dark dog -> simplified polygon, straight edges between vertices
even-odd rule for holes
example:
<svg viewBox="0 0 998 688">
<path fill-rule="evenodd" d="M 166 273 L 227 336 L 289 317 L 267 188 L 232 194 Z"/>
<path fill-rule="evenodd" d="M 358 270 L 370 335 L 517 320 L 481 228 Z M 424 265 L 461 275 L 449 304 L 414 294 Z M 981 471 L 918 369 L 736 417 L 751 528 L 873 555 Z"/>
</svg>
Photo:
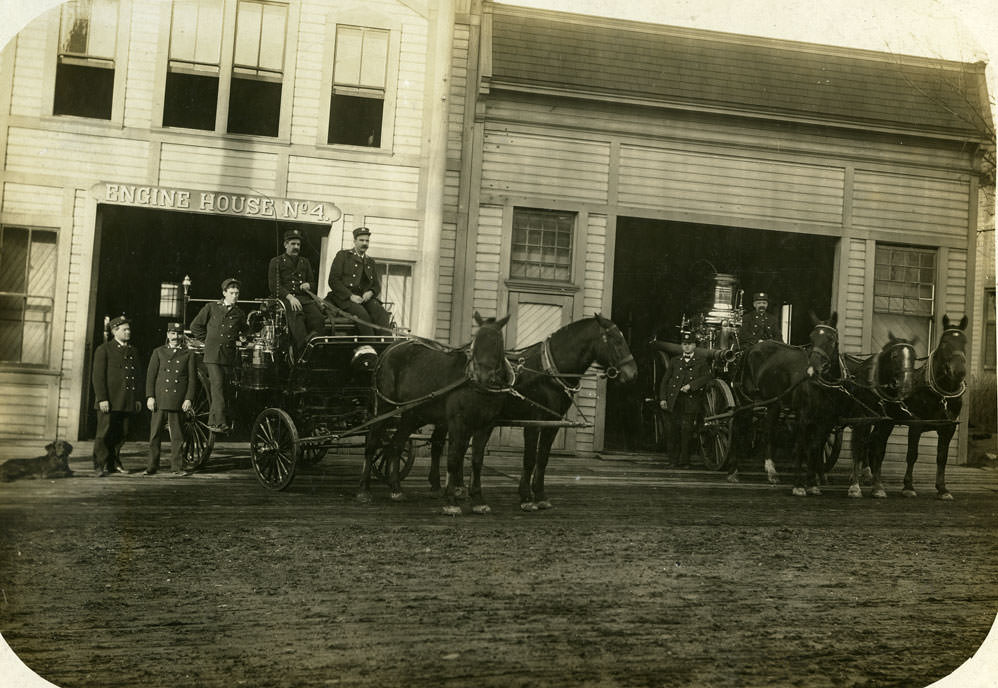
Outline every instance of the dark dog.
<svg viewBox="0 0 998 688">
<path fill-rule="evenodd" d="M 69 443 L 63 440 L 55 440 L 46 446 L 47 455 L 30 459 L 10 459 L 0 466 L 0 480 L 7 482 L 21 478 L 31 477 L 45 479 L 51 477 L 69 477 L 73 474 L 68 465 L 68 458 L 74 447 Z"/>
</svg>

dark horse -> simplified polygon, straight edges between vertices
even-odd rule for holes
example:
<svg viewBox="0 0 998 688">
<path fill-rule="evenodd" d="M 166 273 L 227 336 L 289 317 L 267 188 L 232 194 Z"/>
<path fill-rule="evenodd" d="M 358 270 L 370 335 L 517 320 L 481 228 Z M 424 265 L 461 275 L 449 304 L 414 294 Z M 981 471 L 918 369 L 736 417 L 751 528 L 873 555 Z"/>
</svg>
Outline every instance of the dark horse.
<svg viewBox="0 0 998 688">
<path fill-rule="evenodd" d="M 912 343 L 888 334 L 889 340 L 878 353 L 863 357 L 837 355 L 823 372 L 805 381 L 793 394 L 792 405 L 797 415 L 795 439 L 799 469 L 801 460 L 805 460 L 808 467 L 807 473 L 802 480 L 799 470 L 794 490 L 794 495 L 821 494 L 817 479 L 825 469 L 823 450 L 826 438 L 838 427 L 850 423 L 853 416 L 863 417 L 882 413 L 882 403 L 886 400 L 902 398 L 912 387 L 915 355 Z"/>
<path fill-rule="evenodd" d="M 518 371 L 514 395 L 506 396 L 501 413 L 501 419 L 541 423 L 524 426 L 524 456 L 519 489 L 521 509 L 528 511 L 552 508 L 544 487 L 545 472 L 552 444 L 560 428 L 555 423 L 563 419 L 572 404 L 582 376 L 595 362 L 607 370 L 607 377 L 622 382 L 629 382 L 637 376 L 637 365 L 619 329 L 612 321 L 597 314 L 590 318 L 576 321 L 559 329 L 544 340 L 528 347 L 508 354 Z M 439 459 L 448 431 L 447 426 L 436 426 L 431 441 L 432 446 L 429 479 L 432 488 L 436 493 L 440 490 Z M 553 424 L 549 426 L 540 425 L 546 421 Z"/>
<path fill-rule="evenodd" d="M 388 480 L 393 500 L 403 499 L 399 476 L 399 456 L 403 445 L 417 428 L 426 424 L 443 425 L 451 429 L 446 493 L 449 500 L 447 513 L 461 513 L 459 501 L 464 499 L 463 461 L 468 445 L 472 440 L 473 479 L 471 493 L 474 511 L 485 514 L 489 509 L 482 500 L 480 478 L 485 448 L 506 395 L 502 392 L 513 383 L 513 371 L 505 357 L 504 340 L 501 330 L 510 317 L 484 320 L 475 312 L 475 319 L 479 327 L 467 348 L 452 350 L 415 339 L 394 344 L 383 352 L 374 374 L 374 383 L 379 402 L 379 413 L 404 407 L 396 430 L 384 448 L 388 467 Z M 358 500 L 370 501 L 369 483 L 374 453 L 385 432 L 384 421 L 372 428 L 365 450 L 365 459 Z"/>
<path fill-rule="evenodd" d="M 759 342 L 744 351 L 738 364 L 735 388 L 740 406 L 763 407 L 765 411 L 761 429 L 762 449 L 768 480 L 772 485 L 779 482 L 773 456 L 781 410 L 792 408 L 792 394 L 808 379 L 827 370 L 837 357 L 837 313 L 833 313 L 829 321 L 822 321 L 812 314 L 813 328 L 809 336 L 810 342 L 806 347 L 793 346 L 770 340 Z M 733 417 L 733 433 L 739 440 L 736 444 L 748 445 L 754 415 L 740 411 Z M 728 481 L 738 482 L 738 456 L 732 451 L 728 464 Z"/>
<path fill-rule="evenodd" d="M 897 421 L 908 423 L 906 469 L 902 493 L 906 497 L 917 497 L 913 482 L 913 469 L 918 457 L 919 442 L 922 434 L 933 430 L 937 431 L 936 472 L 935 486 L 938 498 L 946 500 L 954 499 L 944 483 L 949 446 L 957 426 L 957 419 L 962 408 L 962 397 L 966 389 L 966 327 L 969 321 L 965 315 L 958 324 L 953 324 L 945 314 L 942 321 L 944 330 L 935 349 L 930 352 L 926 363 L 915 371 L 913 388 L 902 400 L 885 403 L 884 408 L 890 419 L 872 424 L 857 424 L 853 431 L 853 478 L 849 496 L 862 497 L 858 475 L 864 463 L 868 463 L 874 479 L 873 497 L 884 498 L 886 493 L 881 480 L 881 471 L 888 439 Z"/>
</svg>

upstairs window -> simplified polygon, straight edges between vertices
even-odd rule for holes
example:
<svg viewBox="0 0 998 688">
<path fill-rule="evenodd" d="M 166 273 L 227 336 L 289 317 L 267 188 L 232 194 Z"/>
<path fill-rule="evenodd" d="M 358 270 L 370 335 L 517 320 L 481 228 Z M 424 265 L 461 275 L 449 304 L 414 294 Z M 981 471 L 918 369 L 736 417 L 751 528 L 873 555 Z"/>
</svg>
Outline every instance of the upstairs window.
<svg viewBox="0 0 998 688">
<path fill-rule="evenodd" d="M 215 130 L 219 84 L 222 23 L 222 0 L 175 0 L 172 11 L 168 70 L 165 90 L 163 126 L 210 130 Z"/>
<path fill-rule="evenodd" d="M 517 279 L 571 282 L 573 237 L 576 217 L 574 213 L 545 210 L 515 208 L 514 213 L 511 252 L 510 279 Z"/>
<path fill-rule="evenodd" d="M 390 32 L 386 30 L 351 26 L 338 26 L 336 30 L 334 65 L 327 143 L 372 147 L 381 147 Z"/>
<path fill-rule="evenodd" d="M 56 71 L 53 111 L 54 115 L 72 115 L 99 119 L 110 120 L 112 115 L 118 9 L 117 0 L 72 0 L 61 7 L 58 61 Z"/>
<path fill-rule="evenodd" d="M 20 227 L 0 227 L 0 363 L 16 363 L 48 366 L 55 290 L 57 232 L 53 231 Z"/>
<path fill-rule="evenodd" d="M 277 137 L 279 132 L 287 18 L 287 5 L 241 0 L 237 7 L 234 52 L 227 125 L 227 132 Z"/>
</svg>

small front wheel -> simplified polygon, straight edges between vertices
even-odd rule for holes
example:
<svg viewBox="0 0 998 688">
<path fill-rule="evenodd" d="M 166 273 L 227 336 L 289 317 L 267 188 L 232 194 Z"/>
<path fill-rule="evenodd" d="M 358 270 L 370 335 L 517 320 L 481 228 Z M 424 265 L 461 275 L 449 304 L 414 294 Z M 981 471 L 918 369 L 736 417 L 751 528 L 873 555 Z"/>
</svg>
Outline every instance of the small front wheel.
<svg viewBox="0 0 998 688">
<path fill-rule="evenodd" d="M 706 384 L 704 399 L 704 420 L 699 433 L 705 468 L 713 470 L 720 470 L 726 466 L 730 451 L 732 434 L 732 413 L 735 406 L 732 391 L 724 380 L 714 379 Z"/>
<path fill-rule="evenodd" d="M 291 483 L 294 477 L 296 464 L 300 461 L 302 452 L 301 445 L 296 427 L 289 414 L 279 408 L 266 408 L 257 417 L 253 425 L 250 438 L 250 445 L 252 464 L 258 480 L 267 488 L 273 490 L 283 490 Z"/>
<path fill-rule="evenodd" d="M 183 442 L 181 450 L 184 469 L 190 471 L 202 467 L 212 453 L 215 437 L 208 429 L 210 406 L 210 388 L 207 373 L 199 369 L 197 373 L 199 385 L 193 401 L 191 411 L 182 415 Z"/>
</svg>

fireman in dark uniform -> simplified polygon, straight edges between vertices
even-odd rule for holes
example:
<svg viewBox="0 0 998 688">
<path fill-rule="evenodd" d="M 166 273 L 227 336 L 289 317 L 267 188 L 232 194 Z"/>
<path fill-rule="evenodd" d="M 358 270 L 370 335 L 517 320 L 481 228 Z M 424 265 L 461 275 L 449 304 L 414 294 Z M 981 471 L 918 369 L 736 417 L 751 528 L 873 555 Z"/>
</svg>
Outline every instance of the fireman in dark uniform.
<svg viewBox="0 0 998 688">
<path fill-rule="evenodd" d="M 669 374 L 663 378 L 659 392 L 660 404 L 661 408 L 668 412 L 670 426 L 669 439 L 671 461 L 679 468 L 690 467 L 690 447 L 698 414 L 702 411 L 703 399 L 703 388 L 711 378 L 710 366 L 705 356 L 697 355 L 695 348 L 695 341 L 691 332 L 683 331 L 681 335 L 681 344 L 682 354 L 671 359 Z"/>
<path fill-rule="evenodd" d="M 234 368 L 240 363 L 237 341 L 247 329 L 246 315 L 237 304 L 240 291 L 240 282 L 233 277 L 222 281 L 222 300 L 206 304 L 191 322 L 191 337 L 204 341 L 204 362 L 209 374 L 210 394 L 209 430 L 216 433 L 229 432 L 232 428 L 231 414 L 233 405 L 231 381 L 234 375 Z"/>
<path fill-rule="evenodd" d="M 776 316 L 767 312 L 768 304 L 768 296 L 764 291 L 753 294 L 753 311 L 745 315 L 739 333 L 739 343 L 742 348 L 747 348 L 761 341 L 768 340 L 783 342 L 780 325 Z"/>
<path fill-rule="evenodd" d="M 158 471 L 161 452 L 161 439 L 164 428 L 168 425 L 171 442 L 171 469 L 174 474 L 183 474 L 181 450 L 183 441 L 181 413 L 188 413 L 192 408 L 197 382 L 194 353 L 181 346 L 183 327 L 178 321 L 167 324 L 166 343 L 154 350 L 147 369 L 146 382 L 146 406 L 152 414 L 150 422 L 149 461 L 142 475 L 153 475 Z"/>
<path fill-rule="evenodd" d="M 121 465 L 118 451 L 127 433 L 128 419 L 141 409 L 137 386 L 138 356 L 137 350 L 129 344 L 131 336 L 130 321 L 123 316 L 111 320 L 109 327 L 113 338 L 97 347 L 93 359 L 92 381 L 97 411 L 97 428 L 94 445 L 94 461 L 98 476 L 103 476 L 113 471 L 127 472 Z"/>
<path fill-rule="evenodd" d="M 328 281 L 330 291 L 326 298 L 339 308 L 350 313 L 359 319 L 384 328 L 388 328 L 389 316 L 378 298 L 380 291 L 380 280 L 374 259 L 367 255 L 369 244 L 370 230 L 364 227 L 353 229 L 354 249 L 339 250 L 333 260 Z M 377 330 L 362 323 L 358 323 L 358 332 L 362 335 L 384 334 L 384 330 Z"/>
<path fill-rule="evenodd" d="M 300 353 L 310 337 L 323 331 L 325 323 L 324 317 L 317 303 L 302 290 L 312 291 L 315 287 L 314 271 L 308 258 L 301 256 L 302 235 L 299 230 L 294 229 L 284 232 L 284 253 L 270 260 L 268 271 L 268 283 L 272 297 L 281 299 L 285 306 L 295 354 Z"/>
</svg>

